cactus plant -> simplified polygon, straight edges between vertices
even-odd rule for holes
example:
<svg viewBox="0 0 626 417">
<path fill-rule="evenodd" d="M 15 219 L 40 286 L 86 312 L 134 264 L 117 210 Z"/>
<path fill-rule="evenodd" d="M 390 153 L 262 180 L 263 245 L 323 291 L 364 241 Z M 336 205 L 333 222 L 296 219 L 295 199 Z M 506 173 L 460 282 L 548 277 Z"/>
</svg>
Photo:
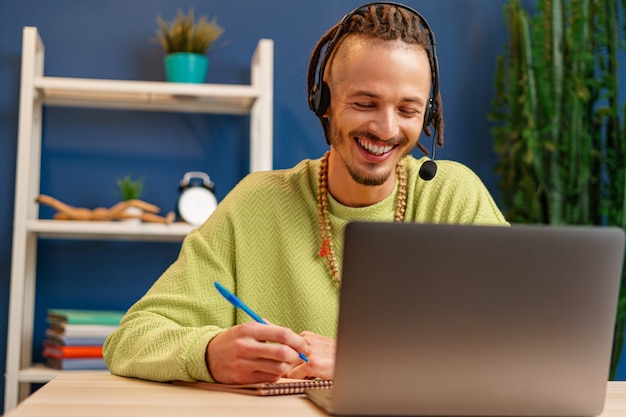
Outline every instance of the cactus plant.
<svg viewBox="0 0 626 417">
<path fill-rule="evenodd" d="M 620 109 L 618 94 L 618 55 L 624 46 L 626 27 L 626 0 L 538 0 L 535 14 L 531 17 L 518 0 L 509 0 L 503 8 L 510 35 L 507 52 L 498 57 L 495 79 L 496 92 L 489 117 L 494 123 L 492 131 L 494 147 L 499 157 L 496 171 L 500 177 L 501 202 L 507 218 L 513 223 L 534 223 L 626 226 L 626 125 L 626 105 Z M 626 285 L 622 285 L 616 325 L 610 377 L 614 377 L 622 348 L 626 315 Z"/>
</svg>

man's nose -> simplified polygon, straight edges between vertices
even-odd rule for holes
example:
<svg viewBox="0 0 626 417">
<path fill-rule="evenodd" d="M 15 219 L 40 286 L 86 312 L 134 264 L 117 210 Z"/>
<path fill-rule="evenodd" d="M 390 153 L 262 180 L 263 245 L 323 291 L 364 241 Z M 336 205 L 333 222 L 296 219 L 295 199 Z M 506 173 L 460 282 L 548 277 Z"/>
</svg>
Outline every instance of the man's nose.
<svg viewBox="0 0 626 417">
<path fill-rule="evenodd" d="M 381 139 L 387 139 L 398 136 L 400 132 L 398 116 L 395 110 L 383 108 L 376 112 L 376 114 L 370 125 L 371 130 Z"/>
</svg>

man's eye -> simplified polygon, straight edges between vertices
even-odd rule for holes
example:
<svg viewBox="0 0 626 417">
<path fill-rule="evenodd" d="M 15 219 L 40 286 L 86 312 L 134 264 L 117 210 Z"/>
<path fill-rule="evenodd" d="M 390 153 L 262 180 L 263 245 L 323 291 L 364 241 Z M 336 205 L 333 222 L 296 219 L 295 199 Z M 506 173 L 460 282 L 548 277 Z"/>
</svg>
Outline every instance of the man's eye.
<svg viewBox="0 0 626 417">
<path fill-rule="evenodd" d="M 418 112 L 414 109 L 410 108 L 402 108 L 404 109 L 400 109 L 400 112 L 405 115 L 408 116 L 413 116 L 417 115 Z"/>
<path fill-rule="evenodd" d="M 374 104 L 370 103 L 356 102 L 355 104 L 354 102 L 356 108 L 363 109 L 369 109 L 374 108 Z"/>
</svg>

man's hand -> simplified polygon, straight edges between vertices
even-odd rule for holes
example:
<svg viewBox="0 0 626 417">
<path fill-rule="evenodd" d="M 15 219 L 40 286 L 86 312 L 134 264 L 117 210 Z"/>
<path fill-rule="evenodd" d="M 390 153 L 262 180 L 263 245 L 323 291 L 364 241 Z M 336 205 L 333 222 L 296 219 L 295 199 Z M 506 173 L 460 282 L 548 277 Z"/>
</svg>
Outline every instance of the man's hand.
<svg viewBox="0 0 626 417">
<path fill-rule="evenodd" d="M 209 371 L 215 380 L 222 383 L 238 383 L 273 382 L 289 372 L 293 367 L 303 362 L 299 357 L 299 352 L 308 355 L 309 349 L 304 335 L 299 335 L 287 328 L 269 324 L 263 324 L 250 322 L 232 327 L 213 338 L 206 348 L 206 360 Z"/>
<path fill-rule="evenodd" d="M 328 337 L 319 335 L 309 331 L 305 331 L 300 334 L 308 346 L 307 355 L 310 363 L 301 362 L 284 375 L 287 377 L 303 379 L 304 378 L 319 378 L 329 380 L 334 379 L 334 372 L 336 345 L 336 340 Z"/>
</svg>

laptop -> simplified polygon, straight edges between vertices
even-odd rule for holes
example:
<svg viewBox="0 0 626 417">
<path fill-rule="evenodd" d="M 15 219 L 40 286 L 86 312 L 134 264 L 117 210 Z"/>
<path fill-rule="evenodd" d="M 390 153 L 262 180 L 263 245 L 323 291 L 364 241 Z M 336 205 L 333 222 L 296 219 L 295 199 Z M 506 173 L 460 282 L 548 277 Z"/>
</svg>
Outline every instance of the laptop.
<svg viewBox="0 0 626 417">
<path fill-rule="evenodd" d="M 611 227 L 489 226 L 376 223 L 356 223 L 346 226 L 334 384 L 332 389 L 306 391 L 307 397 L 332 415 L 501 416 L 595 416 L 603 411 L 624 252 L 624 231 Z"/>
</svg>

